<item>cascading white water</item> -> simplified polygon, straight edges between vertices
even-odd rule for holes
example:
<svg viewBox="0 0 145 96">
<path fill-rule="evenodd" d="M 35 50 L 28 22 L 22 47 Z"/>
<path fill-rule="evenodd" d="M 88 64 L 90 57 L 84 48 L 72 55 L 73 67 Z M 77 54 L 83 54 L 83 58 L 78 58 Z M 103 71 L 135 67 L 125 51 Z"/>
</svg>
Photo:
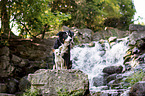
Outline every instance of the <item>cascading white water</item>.
<svg viewBox="0 0 145 96">
<path fill-rule="evenodd" d="M 103 68 L 108 66 L 117 65 L 123 65 L 123 57 L 128 48 L 127 46 L 128 38 L 126 37 L 127 38 L 123 38 L 120 40 L 116 40 L 121 42 L 116 42 L 114 45 L 110 46 L 107 40 L 104 40 L 104 43 L 102 44 L 99 43 L 99 41 L 95 42 L 94 41 L 95 45 L 94 47 L 89 47 L 88 44 L 84 44 L 84 47 L 75 46 L 71 51 L 71 58 L 73 65 L 72 63 L 72 68 L 75 69 L 79 69 L 85 73 L 89 75 L 88 76 L 90 84 L 90 90 L 98 90 L 93 88 L 95 88 L 92 83 L 92 79 L 95 77 L 100 76 L 102 73 Z"/>
</svg>

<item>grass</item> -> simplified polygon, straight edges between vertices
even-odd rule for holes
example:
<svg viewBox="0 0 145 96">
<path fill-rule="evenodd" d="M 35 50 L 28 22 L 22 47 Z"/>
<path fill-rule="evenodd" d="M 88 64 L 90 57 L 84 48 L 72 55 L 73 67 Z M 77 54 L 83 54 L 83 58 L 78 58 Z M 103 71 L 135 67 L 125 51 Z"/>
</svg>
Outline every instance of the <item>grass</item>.
<svg viewBox="0 0 145 96">
<path fill-rule="evenodd" d="M 27 89 L 25 93 L 23 93 L 23 96 L 40 96 L 38 90 L 36 89 L 33 90 L 29 89 L 28 90 Z"/>
<path fill-rule="evenodd" d="M 142 81 L 142 80 L 145 75 L 145 73 L 141 70 L 142 71 L 138 71 L 136 72 L 132 75 L 128 77 L 128 78 L 124 81 L 130 83 L 130 87 L 131 86 L 140 81 Z"/>
</svg>

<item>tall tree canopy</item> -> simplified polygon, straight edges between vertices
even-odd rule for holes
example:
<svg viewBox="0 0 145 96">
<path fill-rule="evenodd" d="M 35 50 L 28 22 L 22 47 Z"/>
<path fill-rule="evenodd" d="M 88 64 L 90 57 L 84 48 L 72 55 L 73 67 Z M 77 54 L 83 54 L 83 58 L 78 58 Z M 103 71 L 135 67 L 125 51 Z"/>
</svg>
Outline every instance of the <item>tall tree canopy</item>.
<svg viewBox="0 0 145 96">
<path fill-rule="evenodd" d="M 50 29 L 55 28 L 61 25 L 66 25 L 71 27 L 86 28 L 86 27 L 91 29 L 95 31 L 100 30 L 102 30 L 105 26 L 121 28 L 126 29 L 128 28 L 129 24 L 131 24 L 135 11 L 134 5 L 132 1 L 133 0 L 1 0 L 1 10 L 0 8 L 1 14 L 1 32 L 5 33 L 9 33 L 10 31 L 10 18 L 12 18 L 12 21 L 16 21 L 19 26 L 20 31 L 22 36 L 24 37 L 29 35 L 34 37 L 40 34 L 42 34 L 42 38 L 44 38 L 45 32 L 49 31 Z"/>
<path fill-rule="evenodd" d="M 10 16 L 12 19 L 12 21 L 16 21 L 16 22 L 19 26 L 20 31 L 22 36 L 28 36 L 28 33 L 31 36 L 36 36 L 40 34 L 42 34 L 42 38 L 44 38 L 44 36 L 45 32 L 52 28 L 58 27 L 61 23 L 62 25 L 62 21 L 69 19 L 71 16 L 66 12 L 65 14 L 56 10 L 57 11 L 51 12 L 50 3 L 53 0 L 2 0 L 1 2 L 2 6 L 1 8 L 2 12 L 1 17 L 2 22 L 2 26 L 1 27 L 3 32 L 8 33 L 10 30 Z"/>
<path fill-rule="evenodd" d="M 52 8 L 52 11 L 58 10 L 64 12 L 68 12 L 71 14 L 72 18 L 67 21 L 64 22 L 65 25 L 75 26 L 80 28 L 82 27 L 86 27 L 91 29 L 95 31 L 103 28 L 106 26 L 114 27 L 123 28 L 127 29 L 129 25 L 129 24 L 133 23 L 132 21 L 135 11 L 134 5 L 132 1 L 133 0 L 56 0 L 51 4 Z"/>
</svg>

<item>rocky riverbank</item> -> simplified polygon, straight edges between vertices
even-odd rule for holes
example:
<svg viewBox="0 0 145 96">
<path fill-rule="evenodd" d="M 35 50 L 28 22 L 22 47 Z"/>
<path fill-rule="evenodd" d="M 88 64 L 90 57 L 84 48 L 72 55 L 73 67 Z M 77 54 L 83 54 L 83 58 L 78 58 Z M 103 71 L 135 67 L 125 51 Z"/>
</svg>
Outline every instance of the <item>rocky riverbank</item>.
<svg viewBox="0 0 145 96">
<path fill-rule="evenodd" d="M 41 95 L 48 96 L 48 94 L 55 94 L 53 95 L 62 94 L 70 94 L 68 95 L 80 94 L 80 96 L 89 94 L 89 87 L 88 78 L 86 74 L 81 71 L 72 69 L 70 70 L 52 70 L 52 52 L 51 50 L 54 44 L 55 38 L 43 39 L 45 40 L 37 39 L 10 39 L 9 46 L 4 46 L 0 48 L 0 71 L 1 69 L 0 78 L 0 96 L 4 96 L 9 95 L 13 96 L 18 95 L 22 95 L 26 90 L 31 88 L 32 90 L 35 88 L 38 94 Z M 100 39 L 108 39 L 108 42 L 110 42 L 110 46 L 120 41 L 118 38 L 124 37 L 130 34 L 128 42 L 129 49 L 124 57 L 124 64 L 125 70 L 123 66 L 110 66 L 103 69 L 104 75 L 104 83 L 101 85 L 98 84 L 98 80 L 103 80 L 98 77 L 94 77 L 94 86 L 99 86 L 103 87 L 102 88 L 100 92 L 94 92 L 90 95 L 102 95 L 106 94 L 107 95 L 112 94 L 116 96 L 123 94 L 125 91 L 128 94 L 141 94 L 136 96 L 144 96 L 142 95 L 145 91 L 144 82 L 145 78 L 143 73 L 145 72 L 145 33 L 144 26 L 130 25 L 130 31 L 121 31 L 117 29 L 109 29 L 102 31 L 98 32 L 94 32 L 90 29 L 86 29 L 69 28 L 65 26 L 62 28 L 65 30 L 71 30 L 75 32 L 75 36 L 74 40 L 78 45 L 83 47 L 83 43 L 88 43 L 90 47 L 94 46 L 92 41 L 96 41 L 100 40 L 100 44 L 104 41 Z M 133 78 L 134 75 L 141 75 L 140 81 L 143 82 L 138 82 L 134 80 L 132 84 L 136 84 L 134 86 L 130 85 L 132 81 L 129 81 L 128 77 Z M 137 72 L 139 74 L 133 74 Z M 108 89 L 112 90 L 108 92 Z M 141 93 L 140 90 L 144 90 Z M 27 92 L 28 94 L 32 92 Z M 103 85 L 107 86 L 102 86 Z"/>
</svg>

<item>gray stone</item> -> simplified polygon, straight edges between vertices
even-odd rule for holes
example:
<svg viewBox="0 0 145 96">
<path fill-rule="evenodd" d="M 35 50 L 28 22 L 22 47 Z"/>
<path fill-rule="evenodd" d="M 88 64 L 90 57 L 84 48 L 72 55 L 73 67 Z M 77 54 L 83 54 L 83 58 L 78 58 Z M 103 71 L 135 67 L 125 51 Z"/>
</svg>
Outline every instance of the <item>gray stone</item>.
<svg viewBox="0 0 145 96">
<path fill-rule="evenodd" d="M 18 91 L 18 80 L 17 80 L 13 78 L 11 78 L 8 82 L 7 86 L 8 88 L 8 92 L 11 93 L 16 93 L 14 92 Z"/>
<path fill-rule="evenodd" d="M 109 43 L 114 42 L 116 42 L 117 38 L 118 37 L 111 37 L 108 39 Z"/>
<path fill-rule="evenodd" d="M 0 83 L 0 93 L 4 93 L 7 92 L 7 85 L 4 83 Z M 0 94 L 0 96 L 1 96 L 1 95 Z"/>
<path fill-rule="evenodd" d="M 145 31 L 139 31 L 141 32 L 134 31 L 129 37 L 130 43 L 128 44 L 133 45 L 135 45 L 137 41 L 145 38 Z"/>
<path fill-rule="evenodd" d="M 23 60 L 21 58 L 15 55 L 12 55 L 12 57 L 11 61 L 14 63 L 19 63 Z"/>
<path fill-rule="evenodd" d="M 129 94 L 129 96 L 145 96 L 145 81 L 141 81 L 136 83 L 131 87 Z"/>
<path fill-rule="evenodd" d="M 108 74 L 121 73 L 123 69 L 124 68 L 120 65 L 121 66 L 109 66 L 104 68 L 103 71 L 103 72 Z"/>
<path fill-rule="evenodd" d="M 106 80 L 107 80 L 107 84 L 108 83 L 112 80 L 115 80 L 117 75 L 116 72 L 115 74 L 109 75 Z"/>
<path fill-rule="evenodd" d="M 129 30 L 132 31 L 145 31 L 145 26 L 136 24 L 130 24 L 129 26 Z"/>
<path fill-rule="evenodd" d="M 29 89 L 31 85 L 29 81 L 28 80 L 27 76 L 24 76 L 24 77 L 20 79 L 19 86 L 20 91 L 24 91 L 23 92 L 27 90 L 25 89 Z"/>
<path fill-rule="evenodd" d="M 5 55 L 5 56 L 9 56 L 9 48 L 7 47 L 4 47 L 0 48 L 0 56 Z"/>
<path fill-rule="evenodd" d="M 29 82 L 30 80 L 31 86 L 31 90 L 36 89 L 34 88 L 38 89 L 43 96 L 56 96 L 61 93 L 68 93 L 70 95 L 80 93 L 78 94 L 84 95 L 89 92 L 89 83 L 88 76 L 81 71 L 79 70 L 69 69 L 71 70 L 51 70 L 41 69 L 37 71 L 33 74 L 29 74 L 28 77 Z"/>
<path fill-rule="evenodd" d="M 12 55 L 11 62 L 12 62 L 14 66 L 24 67 L 28 64 L 27 61 L 28 60 L 25 60 L 15 55 Z"/>
<path fill-rule="evenodd" d="M 14 94 L 10 94 L 4 93 L 0 93 L 0 96 L 17 96 Z"/>
<path fill-rule="evenodd" d="M 99 87 L 97 86 L 102 86 L 106 83 L 104 83 L 104 79 L 103 76 L 96 76 L 98 77 L 94 77 L 93 80 L 93 86 Z"/>
</svg>

